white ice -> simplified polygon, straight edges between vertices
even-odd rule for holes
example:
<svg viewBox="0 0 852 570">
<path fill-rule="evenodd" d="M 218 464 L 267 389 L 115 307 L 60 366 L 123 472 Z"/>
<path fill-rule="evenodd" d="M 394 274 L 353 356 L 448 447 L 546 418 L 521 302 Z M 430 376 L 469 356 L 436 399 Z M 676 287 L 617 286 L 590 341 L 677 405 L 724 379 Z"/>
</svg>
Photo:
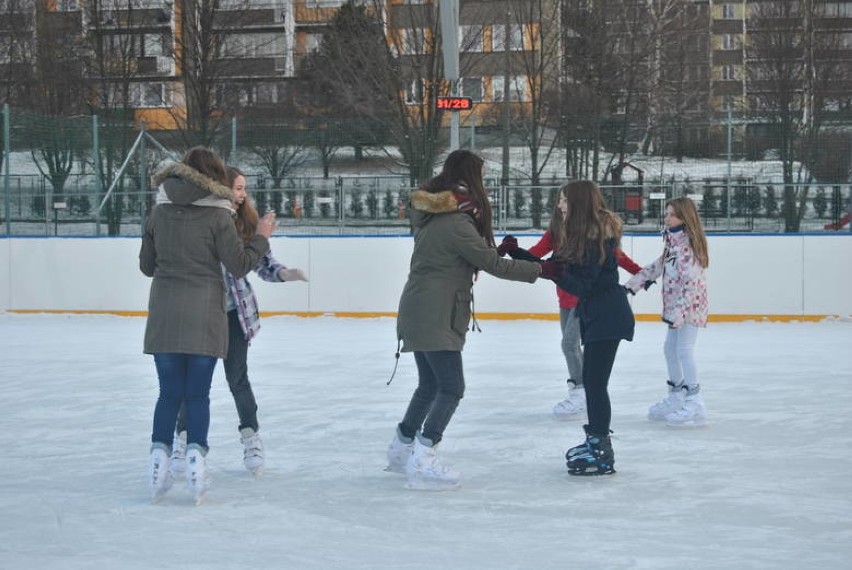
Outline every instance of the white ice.
<svg viewBox="0 0 852 570">
<path fill-rule="evenodd" d="M 150 504 L 146 476 L 156 381 L 151 357 L 140 354 L 145 319 L 108 316 L 0 314 L 2 466 L 0 470 L 0 569 L 284 568 L 637 569 L 849 569 L 852 559 L 852 323 L 713 323 L 699 334 L 697 353 L 710 426 L 683 431 L 646 420 L 646 408 L 665 394 L 662 348 L 664 324 L 639 322 L 635 341 L 621 345 L 611 382 L 617 475 L 574 479 L 565 472 L 563 451 L 581 440 L 581 422 L 558 422 L 549 408 L 564 396 L 564 369 L 556 321 L 482 321 L 482 333 L 470 333 L 464 355 L 467 391 L 440 449 L 441 458 L 464 474 L 461 490 L 434 494 L 405 490 L 402 476 L 383 472 L 385 448 L 416 384 L 416 370 L 411 354 L 403 354 L 395 380 L 387 386 L 396 346 L 393 319 L 267 317 L 250 351 L 249 373 L 257 396 L 268 465 L 265 475 L 254 479 L 242 466 L 236 414 L 220 368 L 213 381 L 209 462 L 214 482 L 206 503 L 196 508 L 184 486 L 175 486 L 160 504 Z"/>
</svg>

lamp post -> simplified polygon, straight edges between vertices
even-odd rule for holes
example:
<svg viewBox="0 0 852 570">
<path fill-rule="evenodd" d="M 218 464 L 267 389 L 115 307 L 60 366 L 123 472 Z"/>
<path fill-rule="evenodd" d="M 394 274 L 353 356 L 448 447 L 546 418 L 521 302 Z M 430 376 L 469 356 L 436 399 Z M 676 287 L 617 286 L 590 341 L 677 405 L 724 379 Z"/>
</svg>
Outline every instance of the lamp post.
<svg viewBox="0 0 852 570">
<path fill-rule="evenodd" d="M 440 19 L 443 54 L 444 71 L 445 77 L 451 84 L 451 96 L 458 96 L 459 76 L 459 0 L 440 0 Z M 452 113 L 450 131 L 450 151 L 459 149 L 459 129 L 460 121 L 458 113 Z"/>
</svg>

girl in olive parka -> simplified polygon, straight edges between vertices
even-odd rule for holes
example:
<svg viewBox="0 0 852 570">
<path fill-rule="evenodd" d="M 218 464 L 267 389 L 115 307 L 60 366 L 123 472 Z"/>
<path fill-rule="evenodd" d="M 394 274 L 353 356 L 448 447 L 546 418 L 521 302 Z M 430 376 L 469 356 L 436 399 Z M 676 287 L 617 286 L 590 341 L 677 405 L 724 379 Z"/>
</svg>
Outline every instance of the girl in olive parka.
<svg viewBox="0 0 852 570">
<path fill-rule="evenodd" d="M 483 159 L 468 150 L 456 150 L 448 156 L 441 173 L 412 193 L 410 202 L 415 244 L 411 260 L 409 277 L 400 298 L 397 331 L 403 351 L 413 351 L 420 379 L 406 412 L 388 449 L 388 470 L 407 473 L 410 487 L 452 488 L 459 485 L 459 474 L 437 462 L 436 448 L 465 391 L 461 353 L 471 316 L 473 278 L 477 271 L 482 270 L 502 279 L 533 282 L 540 276 L 555 277 L 557 268 L 556 264 L 504 259 L 496 253 L 491 224 L 491 209 L 482 181 Z"/>
</svg>

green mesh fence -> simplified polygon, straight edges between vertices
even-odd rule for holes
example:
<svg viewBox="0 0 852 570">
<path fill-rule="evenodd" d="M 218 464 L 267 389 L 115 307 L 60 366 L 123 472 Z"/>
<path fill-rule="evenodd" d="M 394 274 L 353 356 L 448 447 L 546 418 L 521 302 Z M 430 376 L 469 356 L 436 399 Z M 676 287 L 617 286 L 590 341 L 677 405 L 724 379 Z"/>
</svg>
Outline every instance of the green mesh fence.
<svg viewBox="0 0 852 570">
<path fill-rule="evenodd" d="M 534 156 L 521 133 L 461 123 L 460 146 L 473 149 L 486 159 L 486 183 L 492 202 L 496 229 L 506 231 L 536 231 L 547 227 L 560 186 L 574 177 L 593 177 L 601 183 L 608 205 L 623 216 L 628 231 L 651 232 L 659 229 L 666 198 L 687 195 L 696 200 L 708 231 L 780 232 L 849 230 L 843 222 L 850 208 L 849 168 L 852 157 L 849 134 L 842 130 L 828 131 L 808 149 L 809 169 L 794 161 L 793 183 L 786 183 L 778 136 L 771 128 L 743 127 L 740 120 L 728 140 L 724 125 L 710 130 L 704 140 L 691 142 L 691 156 L 644 155 L 634 146 L 590 148 L 583 140 L 556 133 Z M 206 139 L 197 134 L 147 130 L 126 116 L 50 117 L 13 109 L 4 114 L 2 181 L 2 235 L 139 235 L 154 200 L 149 176 L 167 160 L 179 159 L 185 149 Z M 276 211 L 282 234 L 407 234 L 408 195 L 415 183 L 386 126 L 362 121 L 325 118 L 253 118 L 249 116 L 221 120 L 214 134 L 206 137 L 207 144 L 247 174 L 249 189 L 260 212 Z M 443 130 L 437 143 L 446 153 L 449 136 Z"/>
</svg>

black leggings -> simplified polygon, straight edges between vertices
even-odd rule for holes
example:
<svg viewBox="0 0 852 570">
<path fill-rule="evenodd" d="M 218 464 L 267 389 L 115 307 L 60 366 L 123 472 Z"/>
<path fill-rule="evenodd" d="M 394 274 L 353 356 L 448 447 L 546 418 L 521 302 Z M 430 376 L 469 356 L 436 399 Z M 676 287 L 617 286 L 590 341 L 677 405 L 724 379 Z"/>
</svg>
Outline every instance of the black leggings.
<svg viewBox="0 0 852 570">
<path fill-rule="evenodd" d="M 599 435 L 609 435 L 611 415 L 611 406 L 608 391 L 608 383 L 620 340 L 603 340 L 585 344 L 583 355 L 583 381 L 586 393 L 589 432 Z"/>
</svg>

